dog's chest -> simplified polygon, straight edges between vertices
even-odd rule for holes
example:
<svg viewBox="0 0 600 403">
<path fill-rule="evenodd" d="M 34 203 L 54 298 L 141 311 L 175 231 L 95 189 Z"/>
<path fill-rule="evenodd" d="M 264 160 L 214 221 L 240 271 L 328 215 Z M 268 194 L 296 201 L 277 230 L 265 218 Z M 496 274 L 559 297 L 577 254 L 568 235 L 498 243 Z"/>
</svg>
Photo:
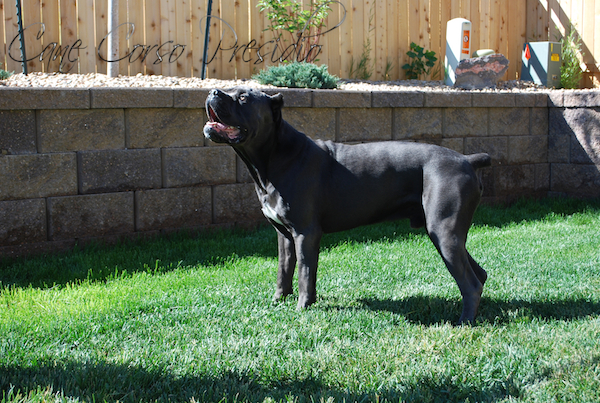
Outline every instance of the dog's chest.
<svg viewBox="0 0 600 403">
<path fill-rule="evenodd" d="M 260 201 L 262 206 L 262 211 L 265 217 L 280 225 L 284 225 L 283 220 L 283 215 L 285 210 L 283 200 L 281 196 L 277 190 L 272 185 L 268 185 L 266 189 L 261 191 L 260 197 Z"/>
</svg>

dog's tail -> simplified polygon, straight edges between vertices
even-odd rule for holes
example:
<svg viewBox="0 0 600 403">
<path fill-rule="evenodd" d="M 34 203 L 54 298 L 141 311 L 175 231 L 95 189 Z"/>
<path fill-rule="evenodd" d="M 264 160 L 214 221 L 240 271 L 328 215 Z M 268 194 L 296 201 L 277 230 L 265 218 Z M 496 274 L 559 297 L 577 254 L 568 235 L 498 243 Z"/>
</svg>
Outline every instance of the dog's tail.
<svg viewBox="0 0 600 403">
<path fill-rule="evenodd" d="M 473 167 L 475 169 L 477 169 L 491 166 L 491 157 L 486 153 L 477 153 L 479 154 L 475 154 L 467 155 L 466 157 L 468 161 Z"/>
</svg>

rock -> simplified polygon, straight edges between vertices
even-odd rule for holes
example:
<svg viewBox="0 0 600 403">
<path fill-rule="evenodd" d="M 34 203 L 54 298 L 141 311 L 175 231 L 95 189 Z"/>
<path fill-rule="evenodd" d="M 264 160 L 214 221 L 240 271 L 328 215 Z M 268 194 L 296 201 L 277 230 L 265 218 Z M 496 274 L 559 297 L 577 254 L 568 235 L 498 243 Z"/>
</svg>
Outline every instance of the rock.
<svg viewBox="0 0 600 403">
<path fill-rule="evenodd" d="M 495 88 L 498 81 L 504 74 L 508 68 L 509 62 L 502 54 L 492 54 L 492 55 L 462 60 L 459 63 L 456 70 L 456 80 L 454 86 L 466 89 L 476 89 Z"/>
</svg>

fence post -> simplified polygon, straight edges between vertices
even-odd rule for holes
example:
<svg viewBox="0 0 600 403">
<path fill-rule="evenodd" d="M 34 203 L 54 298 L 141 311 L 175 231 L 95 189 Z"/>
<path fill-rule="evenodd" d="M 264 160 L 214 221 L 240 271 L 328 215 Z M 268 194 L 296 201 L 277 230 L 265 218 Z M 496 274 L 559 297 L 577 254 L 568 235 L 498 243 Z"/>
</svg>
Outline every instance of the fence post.
<svg viewBox="0 0 600 403">
<path fill-rule="evenodd" d="M 23 23 L 21 3 L 21 0 L 16 0 L 16 6 L 18 25 L 20 43 L 20 47 L 22 64 L 22 68 L 23 74 L 28 75 L 26 56 L 26 50 L 24 40 Z"/>
<path fill-rule="evenodd" d="M 107 75 L 110 77 L 117 77 L 119 73 L 119 64 L 118 60 L 119 48 L 118 34 L 117 32 L 119 15 L 118 11 L 119 7 L 119 0 L 109 0 L 108 7 L 108 31 L 110 35 L 108 43 L 108 54 Z"/>
</svg>

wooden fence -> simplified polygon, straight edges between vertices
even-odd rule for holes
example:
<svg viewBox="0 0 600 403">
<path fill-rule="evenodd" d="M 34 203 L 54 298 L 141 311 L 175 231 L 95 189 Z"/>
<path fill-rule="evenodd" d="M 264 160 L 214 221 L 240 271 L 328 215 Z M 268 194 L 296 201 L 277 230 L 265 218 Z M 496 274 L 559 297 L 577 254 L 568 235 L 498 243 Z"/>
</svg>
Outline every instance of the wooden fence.
<svg viewBox="0 0 600 403">
<path fill-rule="evenodd" d="M 522 46 L 525 41 L 556 40 L 572 23 L 583 41 L 582 67 L 588 72 L 582 85 L 590 86 L 599 84 L 600 34 L 600 0 L 341 0 L 332 4 L 325 30 L 333 29 L 320 37 L 321 50 L 317 63 L 328 64 L 330 72 L 345 78 L 350 77 L 351 64 L 367 54 L 374 80 L 405 78 L 401 67 L 407 60 L 406 53 L 412 41 L 434 52 L 442 62 L 445 54 L 445 28 L 448 20 L 462 16 L 472 22 L 472 50 L 490 48 L 506 55 L 511 62 L 506 79 L 518 78 Z M 119 23 L 127 23 L 120 27 L 120 74 L 133 75 L 138 73 L 176 76 L 200 76 L 208 0 L 120 0 Z M 107 18 L 108 0 L 22 0 L 29 71 L 56 71 L 86 73 L 106 73 L 107 36 Z M 217 78 L 247 78 L 257 71 L 275 62 L 290 42 L 273 42 L 266 15 L 256 7 L 257 0 L 214 0 L 211 24 L 207 76 Z M 0 66 L 10 71 L 21 71 L 18 39 L 14 40 L 18 33 L 15 0 L 0 0 L 0 31 L 4 38 L 4 46 L 0 47 Z"/>
</svg>

